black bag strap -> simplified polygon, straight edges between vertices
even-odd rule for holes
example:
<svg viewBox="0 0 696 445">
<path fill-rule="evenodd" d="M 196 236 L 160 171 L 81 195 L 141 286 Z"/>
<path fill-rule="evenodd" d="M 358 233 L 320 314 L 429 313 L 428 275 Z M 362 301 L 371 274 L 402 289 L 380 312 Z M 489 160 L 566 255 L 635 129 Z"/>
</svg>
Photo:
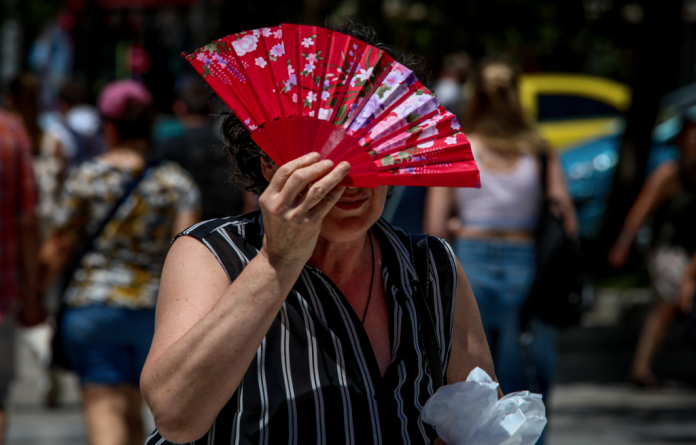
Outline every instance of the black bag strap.
<svg viewBox="0 0 696 445">
<path fill-rule="evenodd" d="M 101 235 L 108 224 L 113 218 L 125 202 L 134 192 L 144 177 L 156 166 L 156 162 L 148 162 L 140 174 L 130 180 L 124 187 L 123 193 L 118 200 L 112 207 L 109 212 L 101 221 L 98 227 L 80 246 L 73 255 L 66 270 L 63 284 L 62 295 L 67 290 L 73 274 L 79 267 L 83 258 L 92 248 L 97 238 Z"/>
<path fill-rule="evenodd" d="M 544 198 L 546 198 L 546 193 L 548 190 L 548 153 L 543 150 L 538 155 L 540 170 L 539 172 L 541 181 L 542 190 L 544 193 Z"/>
<path fill-rule="evenodd" d="M 433 392 L 447 382 L 443 372 L 440 347 L 437 341 L 437 333 L 435 327 L 434 312 L 429 297 L 430 292 L 429 285 L 429 278 L 431 274 L 431 266 L 428 240 L 429 236 L 425 234 L 409 234 L 409 244 L 411 259 L 417 274 L 416 290 L 413 295 L 419 302 L 421 317 L 420 335 L 425 347 L 425 353 L 427 362 L 433 382 Z"/>
</svg>

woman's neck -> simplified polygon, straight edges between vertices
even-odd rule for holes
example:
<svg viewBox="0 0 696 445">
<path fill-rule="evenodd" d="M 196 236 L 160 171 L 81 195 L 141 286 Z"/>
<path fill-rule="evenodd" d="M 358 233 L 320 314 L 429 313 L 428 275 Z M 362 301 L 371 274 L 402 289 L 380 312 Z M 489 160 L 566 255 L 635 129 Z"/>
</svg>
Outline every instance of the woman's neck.
<svg viewBox="0 0 696 445">
<path fill-rule="evenodd" d="M 313 254 L 308 263 L 309 264 L 319 269 L 331 278 L 340 288 L 342 283 L 351 279 L 356 271 L 361 271 L 365 265 L 370 266 L 371 262 L 371 254 L 368 237 L 369 231 L 366 235 L 354 240 L 342 243 L 334 243 L 324 238 L 320 237 L 318 241 Z"/>
<path fill-rule="evenodd" d="M 145 142 L 142 144 L 139 143 L 135 144 L 130 143 L 128 144 L 118 145 L 110 147 L 102 156 L 102 160 L 115 167 L 133 170 L 142 169 L 145 165 L 145 155 L 147 147 L 147 143 Z"/>
</svg>

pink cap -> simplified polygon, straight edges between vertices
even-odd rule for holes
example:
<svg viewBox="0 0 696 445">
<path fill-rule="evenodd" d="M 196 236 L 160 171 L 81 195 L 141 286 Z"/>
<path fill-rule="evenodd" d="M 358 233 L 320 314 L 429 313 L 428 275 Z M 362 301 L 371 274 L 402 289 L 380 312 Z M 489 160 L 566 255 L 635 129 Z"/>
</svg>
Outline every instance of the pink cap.
<svg viewBox="0 0 696 445">
<path fill-rule="evenodd" d="M 123 80 L 110 83 L 102 89 L 97 104 L 100 114 L 104 117 L 109 119 L 124 120 L 128 119 L 129 104 L 137 104 L 145 106 L 152 104 L 152 94 L 141 84 L 132 80 Z"/>
</svg>

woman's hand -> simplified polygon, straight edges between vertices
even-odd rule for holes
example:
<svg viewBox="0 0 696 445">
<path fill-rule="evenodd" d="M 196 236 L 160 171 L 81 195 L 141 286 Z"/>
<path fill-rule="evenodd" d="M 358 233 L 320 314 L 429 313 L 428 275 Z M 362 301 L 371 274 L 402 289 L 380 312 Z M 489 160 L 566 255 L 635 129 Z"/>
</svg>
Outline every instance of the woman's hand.
<svg viewBox="0 0 696 445">
<path fill-rule="evenodd" d="M 323 219 L 340 198 L 345 188 L 337 185 L 350 172 L 350 163 L 342 162 L 333 170 L 334 163 L 330 160 L 319 161 L 319 153 L 311 153 L 287 163 L 273 172 L 271 167 L 264 165 L 264 175 L 268 176 L 272 175 L 269 186 L 259 199 L 259 203 L 264 219 L 264 241 L 261 253 L 267 256 L 271 264 L 305 264 L 311 256 L 319 235 Z"/>
</svg>

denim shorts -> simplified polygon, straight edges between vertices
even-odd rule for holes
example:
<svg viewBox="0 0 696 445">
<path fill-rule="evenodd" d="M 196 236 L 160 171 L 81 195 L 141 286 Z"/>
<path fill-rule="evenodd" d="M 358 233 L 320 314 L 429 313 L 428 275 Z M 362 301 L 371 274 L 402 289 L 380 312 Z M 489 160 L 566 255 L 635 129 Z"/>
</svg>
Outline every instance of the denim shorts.
<svg viewBox="0 0 696 445">
<path fill-rule="evenodd" d="M 127 383 L 139 388 L 140 374 L 151 345 L 154 332 L 155 309 L 130 309 L 100 305 L 91 305 L 82 307 L 70 308 L 65 311 L 62 322 L 63 345 L 70 364 L 80 377 L 82 386 L 98 384 L 105 385 L 115 385 Z"/>
</svg>

